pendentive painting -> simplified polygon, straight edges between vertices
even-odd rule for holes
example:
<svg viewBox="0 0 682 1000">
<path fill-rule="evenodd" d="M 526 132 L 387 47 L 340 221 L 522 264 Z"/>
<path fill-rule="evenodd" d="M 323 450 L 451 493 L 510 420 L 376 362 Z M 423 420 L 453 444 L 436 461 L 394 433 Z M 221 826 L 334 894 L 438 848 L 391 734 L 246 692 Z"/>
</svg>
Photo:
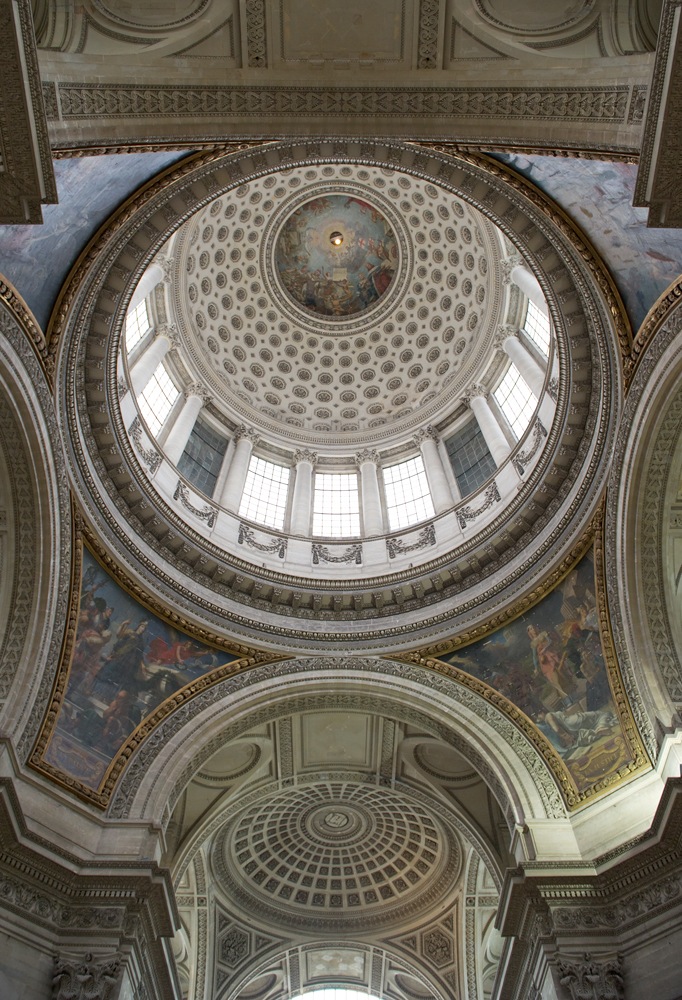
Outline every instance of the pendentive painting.
<svg viewBox="0 0 682 1000">
<path fill-rule="evenodd" d="M 64 697 L 43 760 L 89 789 L 97 790 L 117 752 L 137 727 L 167 699 L 196 679 L 228 663 L 235 661 L 237 657 L 188 638 L 148 611 L 121 588 L 84 548 L 77 626 Z"/>
<path fill-rule="evenodd" d="M 462 650 L 439 658 L 484 682 L 502 694 L 534 722 L 563 760 L 579 792 L 598 784 L 632 763 L 633 753 L 613 698 L 599 628 L 593 554 L 589 553 L 553 591 L 531 610 L 504 628 Z"/>
</svg>

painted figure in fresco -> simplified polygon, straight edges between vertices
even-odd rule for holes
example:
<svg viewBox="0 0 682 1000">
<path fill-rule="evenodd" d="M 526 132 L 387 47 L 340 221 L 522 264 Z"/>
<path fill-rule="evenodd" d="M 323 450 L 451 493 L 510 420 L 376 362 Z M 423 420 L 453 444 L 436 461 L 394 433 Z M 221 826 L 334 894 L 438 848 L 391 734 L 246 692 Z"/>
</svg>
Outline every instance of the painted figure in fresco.
<svg viewBox="0 0 682 1000">
<path fill-rule="evenodd" d="M 603 736 L 611 733 L 618 722 L 614 713 L 609 710 L 575 712 L 573 713 L 562 711 L 547 712 L 537 718 L 539 723 L 545 722 L 557 735 L 562 746 L 568 749 L 590 745 L 598 740 Z"/>
<path fill-rule="evenodd" d="M 87 695 L 91 692 L 94 682 L 101 667 L 101 653 L 112 637 L 111 622 L 113 611 L 102 598 L 95 598 L 91 605 L 82 609 L 79 618 L 78 638 L 75 646 L 72 667 L 72 675 L 74 679 L 74 686 L 82 693 Z"/>
<path fill-rule="evenodd" d="M 111 685 L 118 689 L 138 690 L 140 683 L 145 677 L 144 659 L 145 651 L 145 634 L 149 621 L 142 619 L 135 628 L 130 628 L 130 620 L 123 621 L 119 627 L 115 643 L 107 661 L 100 671 L 98 679 L 101 684 Z"/>
<path fill-rule="evenodd" d="M 530 624 L 527 628 L 527 633 L 530 640 L 536 674 L 541 673 L 557 692 L 563 700 L 569 700 L 569 695 L 564 686 L 565 682 L 561 675 L 562 658 L 553 647 L 551 640 L 547 631 L 541 631 L 536 625 Z"/>
</svg>

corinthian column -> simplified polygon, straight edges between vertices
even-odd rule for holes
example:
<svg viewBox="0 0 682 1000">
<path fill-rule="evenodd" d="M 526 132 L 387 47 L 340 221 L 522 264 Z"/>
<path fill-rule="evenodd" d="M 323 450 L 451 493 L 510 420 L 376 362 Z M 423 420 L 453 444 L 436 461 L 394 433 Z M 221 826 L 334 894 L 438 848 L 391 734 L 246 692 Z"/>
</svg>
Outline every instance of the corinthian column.
<svg viewBox="0 0 682 1000">
<path fill-rule="evenodd" d="M 177 464 L 184 451 L 204 402 L 204 391 L 202 386 L 194 384 L 184 390 L 184 400 L 181 408 L 172 426 L 169 430 L 164 443 L 164 450 L 166 458 L 173 464 Z"/>
<path fill-rule="evenodd" d="M 538 400 L 542 398 L 546 373 L 522 343 L 516 334 L 505 337 L 502 343 L 503 350 L 514 364 L 527 384 Z"/>
<path fill-rule="evenodd" d="M 143 391 L 159 364 L 168 352 L 171 346 L 171 338 L 165 333 L 158 333 L 134 364 L 130 372 L 130 381 L 135 395 L 139 395 Z"/>
<path fill-rule="evenodd" d="M 245 482 L 254 445 L 258 443 L 259 437 L 255 431 L 242 425 L 234 436 L 236 445 L 227 475 L 224 493 L 220 501 L 221 505 L 233 513 L 238 513 L 244 489 Z"/>
<path fill-rule="evenodd" d="M 501 427 L 487 400 L 487 391 L 481 385 L 472 385 L 469 395 L 464 399 L 474 414 L 489 450 L 498 468 L 505 462 L 511 451 L 509 444 Z"/>
</svg>

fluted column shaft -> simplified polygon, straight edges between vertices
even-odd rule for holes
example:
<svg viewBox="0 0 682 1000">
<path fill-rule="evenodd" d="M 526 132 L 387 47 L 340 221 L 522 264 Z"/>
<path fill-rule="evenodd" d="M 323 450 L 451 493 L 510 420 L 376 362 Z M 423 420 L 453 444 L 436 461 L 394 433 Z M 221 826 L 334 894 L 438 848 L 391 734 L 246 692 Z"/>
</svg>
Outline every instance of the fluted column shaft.
<svg viewBox="0 0 682 1000">
<path fill-rule="evenodd" d="M 258 437 L 243 429 L 235 437 L 236 445 L 227 475 L 224 492 L 221 502 L 222 506 L 234 513 L 238 513 L 254 444 L 257 443 Z"/>
<path fill-rule="evenodd" d="M 356 456 L 356 461 L 360 474 L 361 497 L 364 532 L 366 536 L 383 534 L 385 530 L 383 508 L 378 477 L 378 467 L 379 457 L 377 453 L 372 451 L 363 451 Z"/>
<path fill-rule="evenodd" d="M 309 536 L 310 530 L 313 495 L 313 473 L 317 457 L 315 453 L 303 450 L 295 453 L 295 475 L 290 524 L 291 534 Z"/>
<path fill-rule="evenodd" d="M 503 343 L 503 349 L 510 359 L 515 365 L 537 399 L 542 399 L 545 379 L 545 372 L 521 342 L 517 336 L 508 336 Z"/>
<path fill-rule="evenodd" d="M 479 394 L 469 397 L 469 405 L 476 419 L 489 450 L 498 468 L 505 462 L 511 451 L 509 444 L 497 419 L 484 395 Z"/>
<path fill-rule="evenodd" d="M 429 429 L 415 436 L 415 440 L 420 449 L 435 511 L 441 513 L 451 508 L 454 503 L 452 492 L 444 469 L 437 443 L 436 435 Z"/>
<path fill-rule="evenodd" d="M 177 464 L 184 451 L 203 405 L 203 396 L 190 389 L 185 391 L 183 404 L 172 426 L 164 443 L 164 450 L 166 458 L 173 464 Z"/>
<path fill-rule="evenodd" d="M 137 396 L 144 390 L 155 371 L 170 349 L 171 343 L 170 339 L 164 335 L 158 335 L 136 361 L 131 370 L 130 379 L 133 391 Z"/>
</svg>

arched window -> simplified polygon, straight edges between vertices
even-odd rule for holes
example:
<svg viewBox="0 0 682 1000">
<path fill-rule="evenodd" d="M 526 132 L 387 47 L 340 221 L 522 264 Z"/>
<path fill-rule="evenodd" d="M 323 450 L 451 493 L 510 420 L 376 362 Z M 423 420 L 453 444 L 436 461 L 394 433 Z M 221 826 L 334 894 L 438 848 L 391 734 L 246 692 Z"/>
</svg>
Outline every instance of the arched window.
<svg viewBox="0 0 682 1000">
<path fill-rule="evenodd" d="M 161 362 L 138 398 L 138 405 L 149 431 L 153 436 L 157 435 L 168 417 L 173 406 L 180 394 L 167 371 L 165 365 Z"/>
<path fill-rule="evenodd" d="M 445 445 L 462 498 L 466 498 L 474 492 L 495 472 L 497 467 L 485 439 L 483 432 L 476 419 L 470 419 L 467 423 L 446 440 Z"/>
<path fill-rule="evenodd" d="M 523 328 L 529 338 L 541 352 L 544 357 L 549 357 L 550 337 L 550 324 L 549 317 L 530 300 L 528 301 L 526 317 L 524 321 Z"/>
<path fill-rule="evenodd" d="M 226 437 L 218 433 L 203 420 L 197 419 L 178 463 L 178 471 L 193 485 L 207 496 L 212 498 L 228 442 Z"/>
<path fill-rule="evenodd" d="M 137 306 L 126 315 L 125 325 L 126 343 L 126 350 L 129 355 L 142 340 L 150 329 L 150 324 L 146 301 L 143 299 Z"/>
<path fill-rule="evenodd" d="M 538 400 L 513 362 L 493 395 L 508 422 L 513 434 L 517 440 L 522 436 L 529 424 Z"/>
</svg>

